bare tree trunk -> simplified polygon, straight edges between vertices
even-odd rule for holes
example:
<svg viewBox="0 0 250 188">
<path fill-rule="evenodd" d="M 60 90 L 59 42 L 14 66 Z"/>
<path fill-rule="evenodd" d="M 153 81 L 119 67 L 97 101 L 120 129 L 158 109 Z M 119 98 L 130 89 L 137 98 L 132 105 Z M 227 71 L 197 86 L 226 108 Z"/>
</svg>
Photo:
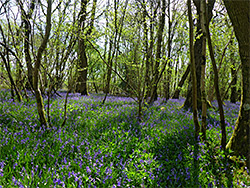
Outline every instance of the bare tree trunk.
<svg viewBox="0 0 250 188">
<path fill-rule="evenodd" d="M 146 91 L 148 91 L 150 86 L 149 69 L 150 71 L 150 57 L 148 41 L 148 28 L 146 20 L 147 12 L 146 7 L 144 6 L 143 8 L 144 8 L 143 13 L 143 19 L 144 33 L 144 37 L 145 53 L 145 67 L 146 65 L 145 70 L 145 79 Z M 145 1 L 146 0 L 143 0 L 143 6 L 144 4 L 145 6 Z M 148 97 L 147 95 L 146 93 L 146 97 Z"/>
<path fill-rule="evenodd" d="M 157 42 L 156 57 L 154 69 L 153 82 L 150 99 L 149 103 L 151 104 L 155 101 L 156 101 L 158 96 L 157 91 L 157 87 L 159 80 L 159 67 L 161 59 L 161 50 L 162 46 L 163 32 L 165 24 L 165 14 L 166 4 L 166 0 L 162 0 L 162 6 L 161 11 L 162 13 L 159 19 L 159 28 L 157 34 Z"/>
<path fill-rule="evenodd" d="M 81 6 L 79 24 L 79 37 L 78 44 L 79 48 L 78 55 L 79 58 L 78 63 L 78 77 L 77 81 L 76 90 L 78 92 L 82 94 L 80 95 L 88 95 L 87 81 L 88 67 L 88 60 L 86 50 L 86 37 L 87 37 L 92 33 L 94 22 L 95 15 L 96 5 L 97 0 L 93 0 L 93 6 L 91 12 L 91 18 L 90 25 L 88 29 L 85 34 L 85 25 L 87 13 L 87 5 L 89 1 L 90 0 L 81 0 Z"/>
<path fill-rule="evenodd" d="M 201 77 L 201 64 L 203 60 L 202 59 L 202 47 L 204 46 L 203 43 L 203 39 L 201 27 L 201 21 L 200 4 L 200 0 L 193 0 L 195 6 L 197 10 L 198 19 L 197 20 L 196 40 L 194 46 L 195 61 L 196 67 L 197 88 L 197 106 L 200 111 L 202 107 L 201 98 L 201 87 L 200 83 Z M 187 108 L 192 108 L 192 85 L 190 82 L 190 86 L 188 88 L 186 99 L 184 103 L 184 107 Z M 214 6 L 215 0 L 209 0 L 208 3 L 208 21 L 209 23 L 212 17 L 212 11 Z M 202 36 L 200 38 L 199 37 L 199 36 Z"/>
<path fill-rule="evenodd" d="M 237 97 L 236 85 L 237 83 L 237 76 L 236 72 L 237 73 L 236 71 L 235 62 L 233 58 L 234 53 L 233 55 L 232 51 L 230 55 L 231 57 L 232 66 L 231 69 L 231 75 L 232 79 L 231 83 L 232 83 L 231 89 L 231 93 L 230 100 L 232 103 L 236 103 Z M 225 95 L 223 96 L 226 96 L 226 92 Z"/>
<path fill-rule="evenodd" d="M 1 52 L 0 51 L 0 56 L 2 57 L 4 65 L 8 74 L 9 79 L 11 84 L 11 93 L 13 100 L 14 98 L 14 93 L 13 89 L 14 89 L 18 99 L 18 101 L 21 101 L 22 99 L 22 97 L 17 86 L 16 87 L 16 83 L 14 81 L 11 71 L 9 56 L 9 52 L 10 51 L 6 50 L 7 57 L 7 61 L 3 53 Z M 0 24 L 0 30 L 4 44 L 7 48 L 7 42 L 3 32 L 3 30 Z"/>
<path fill-rule="evenodd" d="M 170 58 L 171 56 L 171 46 L 172 42 L 171 38 L 172 22 L 172 18 L 170 14 L 171 14 L 170 9 L 170 0 L 168 0 L 168 17 L 169 15 L 168 22 L 168 38 L 167 49 L 168 53 L 167 58 L 168 63 L 167 64 L 167 71 L 166 90 L 165 97 L 167 101 L 170 97 L 170 88 L 171 78 L 172 70 Z"/>
<path fill-rule="evenodd" d="M 21 9 L 21 13 L 22 21 L 24 24 L 24 49 L 25 59 L 28 71 L 28 83 L 29 83 L 31 88 L 29 89 L 33 88 L 33 69 L 32 62 L 30 54 L 30 41 L 31 27 L 30 20 L 32 16 L 32 14 L 34 10 L 36 1 L 34 0 L 32 0 L 29 6 L 29 11 L 27 12 L 25 12 L 22 1 L 18 0 L 18 3 Z"/>
<path fill-rule="evenodd" d="M 184 83 L 188 76 L 190 72 L 190 67 L 191 67 L 189 63 L 179 83 L 178 84 L 177 88 L 176 89 L 172 98 L 175 99 L 179 99 L 180 88 L 184 85 Z"/>
<path fill-rule="evenodd" d="M 206 2 L 205 0 L 201 0 L 201 24 L 203 36 L 203 41 L 202 54 L 201 71 L 201 93 L 202 111 L 202 123 L 201 127 L 202 137 L 203 140 L 206 140 L 206 117 L 207 107 L 206 103 L 207 103 L 206 97 L 205 86 L 205 77 L 206 59 L 206 39 L 207 35 L 206 30 L 206 17 L 207 19 L 206 12 Z"/>
<path fill-rule="evenodd" d="M 33 83 L 36 99 L 38 112 L 40 119 L 41 126 L 42 125 L 48 126 L 48 125 L 45 114 L 43 99 L 38 85 L 39 79 L 39 72 L 41 64 L 42 54 L 44 51 L 49 38 L 51 27 L 51 14 L 52 0 L 48 0 L 47 14 L 46 17 L 46 28 L 45 35 L 41 44 L 38 50 L 37 54 L 37 58 L 35 63 L 34 72 L 33 79 L 34 77 Z"/>
<path fill-rule="evenodd" d="M 121 17 L 120 22 L 118 26 L 118 2 L 120 1 L 114 0 L 114 5 L 115 13 L 114 17 L 115 27 L 115 31 L 114 38 L 112 41 L 110 38 L 110 44 L 108 58 L 108 63 L 111 65 L 108 67 L 107 76 L 107 80 L 105 90 L 105 92 L 107 95 L 110 91 L 110 85 L 112 73 L 113 60 L 116 55 L 115 64 L 115 68 L 117 71 L 117 57 L 119 49 L 119 44 L 121 35 L 123 28 L 123 24 L 127 8 L 128 2 L 128 0 L 126 0 L 122 18 Z M 120 24 L 120 29 L 119 27 Z"/>
<path fill-rule="evenodd" d="M 198 119 L 197 104 L 197 89 L 196 70 L 195 66 L 194 49 L 193 42 L 194 38 L 193 33 L 193 25 L 191 7 L 191 0 L 188 0 L 188 9 L 189 27 L 189 45 L 190 53 L 191 71 L 192 80 L 193 92 L 193 119 L 195 127 L 195 139 L 198 140 L 199 133 L 200 131 L 200 127 Z"/>
<path fill-rule="evenodd" d="M 225 120 L 223 107 L 220 93 L 218 79 L 218 72 L 214 55 L 214 50 L 213 50 L 211 38 L 209 30 L 209 22 L 207 16 L 207 14 L 205 13 L 204 15 L 206 16 L 205 21 L 206 19 L 206 36 L 208 40 L 208 44 L 210 56 L 212 62 L 214 73 L 214 82 L 216 93 L 216 95 L 218 103 L 220 115 L 220 122 L 222 134 L 221 143 L 222 149 L 225 150 L 226 146 L 226 135 Z M 204 10 L 206 12 L 206 9 L 205 7 Z"/>
</svg>

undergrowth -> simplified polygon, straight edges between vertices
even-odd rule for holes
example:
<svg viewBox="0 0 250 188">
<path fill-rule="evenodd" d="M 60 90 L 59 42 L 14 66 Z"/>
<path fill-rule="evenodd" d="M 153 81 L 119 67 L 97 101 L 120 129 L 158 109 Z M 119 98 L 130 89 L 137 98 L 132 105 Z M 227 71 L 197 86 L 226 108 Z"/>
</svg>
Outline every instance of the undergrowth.
<svg viewBox="0 0 250 188">
<path fill-rule="evenodd" d="M 207 135 L 208 139 L 206 144 L 201 142 L 197 146 L 194 137 L 194 129 L 192 117 L 192 113 L 179 108 L 184 100 L 170 100 L 166 103 L 157 100 L 152 107 L 144 111 L 142 122 L 137 121 L 137 105 L 132 99 L 124 97 L 108 97 L 106 103 L 102 105 L 103 95 L 82 96 L 71 94 L 68 101 L 67 121 L 64 127 L 60 127 L 64 117 L 64 98 L 54 97 L 50 103 L 51 127 L 47 128 L 39 125 L 35 99 L 19 103 L 12 100 L 7 91 L 0 91 L 0 187 L 93 187 L 200 187 L 245 187 L 250 186 L 249 179 L 245 169 L 236 163 L 232 163 L 228 158 L 229 153 L 223 153 L 219 146 L 221 136 L 218 113 L 213 109 L 208 112 L 207 128 Z M 240 104 L 229 104 L 225 107 L 227 130 L 227 139 L 232 133 Z M 45 106 L 47 110 L 47 99 L 45 98 Z"/>
</svg>

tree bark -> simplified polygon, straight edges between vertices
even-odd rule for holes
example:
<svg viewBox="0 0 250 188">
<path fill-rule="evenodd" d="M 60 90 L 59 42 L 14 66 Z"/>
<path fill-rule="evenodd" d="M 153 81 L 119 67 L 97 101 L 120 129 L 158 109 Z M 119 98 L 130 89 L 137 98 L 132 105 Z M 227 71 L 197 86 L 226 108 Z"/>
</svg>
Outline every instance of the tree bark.
<svg viewBox="0 0 250 188">
<path fill-rule="evenodd" d="M 247 159 L 247 166 L 250 170 L 250 137 L 249 133 L 250 119 L 250 63 L 250 37 L 249 33 L 250 29 L 250 2 L 243 0 L 223 0 L 234 28 L 235 34 L 239 44 L 239 51 L 241 60 L 242 70 L 242 82 L 241 103 L 240 110 L 234 131 L 226 147 L 234 151 L 236 155 L 244 155 Z"/>
<path fill-rule="evenodd" d="M 31 27 L 30 20 L 32 16 L 32 14 L 34 10 L 36 1 L 34 0 L 32 0 L 29 6 L 29 11 L 27 12 L 25 12 L 22 1 L 18 0 L 18 3 L 21 9 L 21 13 L 22 21 L 24 24 L 24 49 L 25 59 L 27 67 L 28 73 L 28 83 L 29 83 L 31 88 L 29 89 L 33 88 L 33 69 L 32 60 L 30 54 L 30 41 Z"/>
<path fill-rule="evenodd" d="M 14 81 L 11 71 L 9 57 L 9 50 L 5 49 L 7 56 L 7 61 L 3 53 L 1 52 L 0 51 L 0 55 L 3 61 L 5 67 L 8 74 L 9 79 L 11 84 L 11 93 L 13 100 L 14 98 L 14 93 L 13 89 L 14 89 L 17 96 L 19 103 L 22 99 L 22 97 L 17 86 L 16 87 L 16 83 Z M 3 40 L 5 46 L 7 47 L 7 42 L 3 32 L 3 30 L 0 24 L 0 30 Z"/>
<path fill-rule="evenodd" d="M 200 0 L 193 0 L 195 6 L 197 10 L 197 16 L 198 14 L 197 22 L 196 39 L 194 47 L 195 61 L 196 68 L 197 88 L 197 106 L 200 111 L 202 109 L 201 96 L 201 82 L 200 84 L 201 76 L 201 64 L 203 60 L 202 53 L 202 48 L 204 47 L 203 42 L 202 30 L 201 25 L 201 19 L 200 4 Z M 192 108 L 192 85 L 190 82 L 190 86 L 188 88 L 186 99 L 184 103 L 184 107 L 187 108 Z M 214 6 L 215 0 L 209 0 L 208 3 L 208 22 L 210 22 L 212 18 L 212 11 Z"/>
<path fill-rule="evenodd" d="M 206 21 L 207 17 L 206 12 L 206 2 L 205 0 L 201 0 L 201 19 L 201 23 L 203 38 L 202 56 L 201 69 L 201 93 L 202 111 L 202 123 L 201 127 L 202 137 L 203 140 L 206 140 L 206 120 L 207 104 L 205 86 L 205 79 L 206 61 L 206 39 L 207 35 L 206 30 Z"/>
<path fill-rule="evenodd" d="M 191 7 L 191 0 L 188 0 L 188 9 L 189 27 L 189 45 L 190 53 L 191 71 L 192 83 L 193 89 L 192 94 L 193 100 L 193 119 L 195 127 L 195 139 L 198 140 L 199 133 L 200 131 L 200 127 L 198 119 L 197 104 L 197 84 L 196 75 L 195 60 L 194 55 L 193 34 L 193 25 Z"/>
<path fill-rule="evenodd" d="M 36 99 L 38 112 L 40 119 L 41 126 L 42 125 L 48 126 L 48 125 L 45 114 L 43 99 L 41 92 L 38 85 L 39 79 L 39 72 L 41 64 L 42 54 L 44 51 L 49 38 L 51 27 L 51 14 L 52 0 L 48 0 L 47 14 L 46 17 L 46 28 L 45 35 L 41 44 L 38 50 L 34 69 L 34 73 L 33 78 L 34 78 L 33 83 Z"/>
<path fill-rule="evenodd" d="M 157 34 L 157 42 L 156 57 L 154 69 L 153 82 L 150 99 L 149 103 L 151 104 L 155 101 L 156 101 L 158 96 L 157 92 L 157 88 L 159 76 L 159 67 L 161 59 L 161 57 L 162 51 L 161 53 L 162 46 L 163 32 L 165 24 L 165 14 L 166 4 L 166 0 L 162 0 L 162 6 L 161 11 L 162 13 L 160 17 L 159 18 L 159 28 Z"/>
<path fill-rule="evenodd" d="M 230 55 L 231 57 L 231 63 L 232 61 L 231 73 L 232 80 L 231 84 L 232 82 L 231 89 L 230 102 L 235 103 L 236 103 L 237 97 L 236 85 L 237 83 L 237 76 L 236 72 L 237 73 L 236 71 L 235 62 L 233 58 L 234 53 L 233 55 L 232 51 Z M 225 95 L 226 97 L 226 94 Z"/>
<path fill-rule="evenodd" d="M 191 67 L 189 63 L 179 83 L 178 84 L 177 88 L 176 89 L 172 98 L 175 99 L 179 99 L 180 89 L 184 84 L 184 83 L 188 76 L 190 72 L 190 67 Z"/>
<path fill-rule="evenodd" d="M 171 14 L 170 9 L 170 0 L 168 0 L 168 36 L 167 49 L 168 53 L 167 58 L 168 63 L 167 64 L 167 70 L 166 91 L 165 95 L 166 101 L 170 98 L 170 88 L 171 78 L 172 70 L 170 58 L 171 56 L 171 45 L 172 43 L 171 36 L 172 22 L 172 18 L 170 14 Z"/>
<path fill-rule="evenodd" d="M 225 150 L 226 146 L 226 135 L 225 120 L 223 107 L 220 93 L 218 79 L 218 72 L 214 55 L 214 51 L 213 48 L 210 34 L 209 29 L 209 22 L 207 18 L 206 21 L 206 36 L 208 40 L 208 44 L 210 56 L 212 62 L 214 74 L 214 84 L 216 92 L 216 96 L 219 108 L 220 118 L 220 122 L 222 135 L 221 142 L 222 149 Z"/>
<path fill-rule="evenodd" d="M 87 13 L 87 5 L 89 1 L 90 0 L 81 0 L 81 6 L 79 24 L 79 28 L 78 53 L 78 77 L 77 81 L 76 90 L 78 92 L 82 94 L 80 95 L 88 95 L 87 81 L 88 67 L 88 60 L 86 50 L 86 37 L 87 37 L 92 33 L 94 22 L 95 15 L 96 5 L 97 0 L 93 0 L 93 6 L 91 12 L 91 18 L 90 25 L 87 31 L 85 29 L 85 25 Z"/>
</svg>

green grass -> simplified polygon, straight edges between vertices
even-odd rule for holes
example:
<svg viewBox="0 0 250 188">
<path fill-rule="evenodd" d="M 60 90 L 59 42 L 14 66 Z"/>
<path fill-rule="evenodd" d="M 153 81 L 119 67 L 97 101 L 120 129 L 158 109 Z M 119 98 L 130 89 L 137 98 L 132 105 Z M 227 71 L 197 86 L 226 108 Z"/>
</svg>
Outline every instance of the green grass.
<svg viewBox="0 0 250 188">
<path fill-rule="evenodd" d="M 20 103 L 12 102 L 8 93 L 1 91 L 0 99 L 0 184 L 4 187 L 78 187 L 189 187 L 231 187 L 242 187 L 250 181 L 246 171 L 236 164 L 229 161 L 224 153 L 218 148 L 220 143 L 220 130 L 218 122 L 219 118 L 217 112 L 213 110 L 209 111 L 208 127 L 207 134 L 209 146 L 201 143 L 196 147 L 194 137 L 194 127 L 191 113 L 179 108 L 184 100 L 171 100 L 166 103 L 157 100 L 150 109 L 144 109 L 144 115 L 142 123 L 137 121 L 137 107 L 131 98 L 113 97 L 108 97 L 106 103 L 102 105 L 102 96 L 93 96 L 83 97 L 74 95 L 70 96 L 68 103 L 67 121 L 64 127 L 60 127 L 63 121 L 63 110 L 64 100 L 59 98 L 52 98 L 50 109 L 52 127 L 48 129 L 39 125 L 38 117 L 34 99 Z M 232 133 L 233 126 L 237 116 L 237 105 L 230 104 L 230 109 L 225 106 L 228 139 Z M 45 99 L 45 107 L 48 100 Z"/>
</svg>

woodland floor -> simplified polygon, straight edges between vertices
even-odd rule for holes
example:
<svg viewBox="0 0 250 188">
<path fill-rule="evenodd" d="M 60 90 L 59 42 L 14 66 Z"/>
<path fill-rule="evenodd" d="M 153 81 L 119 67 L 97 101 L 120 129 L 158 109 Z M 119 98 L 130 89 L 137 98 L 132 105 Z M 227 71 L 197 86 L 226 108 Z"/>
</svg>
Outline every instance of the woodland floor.
<svg viewBox="0 0 250 188">
<path fill-rule="evenodd" d="M 209 147 L 201 143 L 195 148 L 194 133 L 194 127 L 191 112 L 180 108 L 185 99 L 164 101 L 158 99 L 151 108 L 144 108 L 142 122 L 137 121 L 137 105 L 131 98 L 108 96 L 106 103 L 102 105 L 103 95 L 81 96 L 77 94 L 70 94 L 68 101 L 68 119 L 64 127 L 60 127 L 64 117 L 64 103 L 65 93 L 61 93 L 63 97 L 56 96 L 51 99 L 50 106 L 50 115 L 51 129 L 39 126 L 35 100 L 31 97 L 30 101 L 14 102 L 7 91 L 0 91 L 0 187 L 103 187 L 214 187 L 250 187 L 250 180 L 243 168 L 227 159 L 226 154 L 219 149 L 221 135 L 220 130 L 218 110 L 208 109 L 207 130 Z M 233 104 L 226 101 L 224 107 L 226 119 L 227 139 L 229 139 L 233 131 L 239 108 L 239 103 Z M 47 110 L 47 97 L 44 101 Z M 214 101 L 213 106 L 218 107 Z"/>
</svg>

